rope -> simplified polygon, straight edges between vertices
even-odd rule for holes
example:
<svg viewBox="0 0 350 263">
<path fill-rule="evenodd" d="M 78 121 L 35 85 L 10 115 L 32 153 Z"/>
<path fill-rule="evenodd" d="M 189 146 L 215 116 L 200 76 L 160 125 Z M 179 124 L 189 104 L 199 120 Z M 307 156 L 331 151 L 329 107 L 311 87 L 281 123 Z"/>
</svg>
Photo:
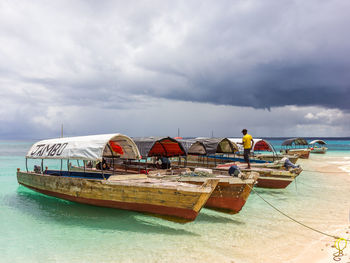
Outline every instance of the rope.
<svg viewBox="0 0 350 263">
<path fill-rule="evenodd" d="M 295 222 L 309 229 L 319 233 L 326 236 L 336 239 L 340 239 L 340 237 L 332 235 L 326 233 L 309 226 L 297 220 L 286 214 L 273 205 L 262 197 L 259 193 L 243 180 L 241 179 L 254 193 L 270 206 L 277 211 L 286 217 Z M 342 237 L 342 241 L 343 240 L 350 242 L 350 240 L 348 239 L 343 239 Z"/>
</svg>

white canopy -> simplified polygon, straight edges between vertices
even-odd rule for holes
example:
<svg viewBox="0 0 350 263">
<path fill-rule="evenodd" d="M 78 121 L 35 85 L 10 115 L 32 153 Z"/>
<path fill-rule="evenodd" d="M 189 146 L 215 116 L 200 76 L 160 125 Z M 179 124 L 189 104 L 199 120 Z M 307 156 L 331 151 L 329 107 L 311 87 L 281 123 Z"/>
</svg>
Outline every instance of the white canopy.
<svg viewBox="0 0 350 263">
<path fill-rule="evenodd" d="M 116 134 L 107 134 L 86 136 L 61 138 L 45 140 L 40 141 L 34 144 L 27 153 L 26 158 L 39 159 L 71 159 L 82 160 L 101 161 L 103 157 L 118 157 L 126 159 L 140 159 L 140 154 L 136 145 L 132 139 L 127 136 L 118 133 Z"/>
<path fill-rule="evenodd" d="M 252 152 L 259 150 L 261 150 L 256 148 L 266 148 L 263 150 L 269 151 L 273 151 L 273 148 L 269 142 L 263 139 L 257 138 L 253 138 L 254 142 L 254 147 L 252 150 Z M 242 143 L 242 138 L 229 138 L 229 140 L 237 145 L 239 150 L 242 151 L 243 151 L 243 145 L 238 143 Z"/>
<path fill-rule="evenodd" d="M 314 140 L 309 143 L 310 145 L 318 143 L 319 144 L 325 145 L 327 143 L 322 140 Z"/>
</svg>

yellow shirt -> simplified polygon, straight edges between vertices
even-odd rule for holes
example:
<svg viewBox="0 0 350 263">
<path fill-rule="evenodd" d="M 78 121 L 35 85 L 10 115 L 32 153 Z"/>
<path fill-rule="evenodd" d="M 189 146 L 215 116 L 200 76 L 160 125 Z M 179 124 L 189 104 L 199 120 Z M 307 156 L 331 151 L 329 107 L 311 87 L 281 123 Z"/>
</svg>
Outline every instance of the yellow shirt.
<svg viewBox="0 0 350 263">
<path fill-rule="evenodd" d="M 252 145 L 251 144 L 251 140 L 253 139 L 251 135 L 247 134 L 245 135 L 244 135 L 242 139 L 243 141 L 243 145 L 244 149 L 251 149 Z"/>
</svg>

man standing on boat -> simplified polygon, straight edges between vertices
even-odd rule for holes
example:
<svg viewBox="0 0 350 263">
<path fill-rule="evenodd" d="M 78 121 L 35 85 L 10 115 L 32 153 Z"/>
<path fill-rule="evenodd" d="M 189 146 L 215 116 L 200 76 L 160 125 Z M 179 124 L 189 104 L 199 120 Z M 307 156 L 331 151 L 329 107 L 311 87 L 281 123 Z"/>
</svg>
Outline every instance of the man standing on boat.
<svg viewBox="0 0 350 263">
<path fill-rule="evenodd" d="M 251 150 L 254 144 L 254 141 L 251 135 L 247 133 L 247 129 L 243 129 L 242 132 L 243 134 L 242 143 L 239 143 L 243 145 L 244 151 L 244 159 L 247 164 L 248 164 L 247 168 L 249 169 L 251 168 L 250 163 L 249 157 L 250 153 Z"/>
</svg>

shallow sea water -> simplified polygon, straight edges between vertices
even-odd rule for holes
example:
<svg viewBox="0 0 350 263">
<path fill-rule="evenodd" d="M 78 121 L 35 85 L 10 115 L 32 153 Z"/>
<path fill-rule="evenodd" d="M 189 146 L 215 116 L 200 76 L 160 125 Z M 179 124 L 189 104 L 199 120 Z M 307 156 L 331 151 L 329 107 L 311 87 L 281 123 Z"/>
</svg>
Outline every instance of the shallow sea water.
<svg viewBox="0 0 350 263">
<path fill-rule="evenodd" d="M 0 262 L 249 262 L 290 262 L 305 249 L 322 236 L 291 221 L 274 210 L 258 197 L 255 193 L 251 194 L 241 212 L 235 215 L 229 215 L 206 209 L 202 210 L 195 221 L 187 224 L 179 224 L 141 213 L 84 205 L 61 200 L 34 192 L 18 185 L 16 179 L 16 168 L 25 169 L 24 155 L 33 142 L 0 141 Z M 311 155 L 311 159 L 298 161 L 305 170 L 287 189 L 273 190 L 257 188 L 256 191 L 267 200 L 292 217 L 320 230 L 332 234 L 350 224 L 350 174 L 345 172 L 350 168 L 350 151 L 331 151 L 325 155 Z M 330 171 L 333 173 L 322 173 L 316 170 Z M 331 167 L 341 167 L 344 173 L 336 169 Z"/>
</svg>

